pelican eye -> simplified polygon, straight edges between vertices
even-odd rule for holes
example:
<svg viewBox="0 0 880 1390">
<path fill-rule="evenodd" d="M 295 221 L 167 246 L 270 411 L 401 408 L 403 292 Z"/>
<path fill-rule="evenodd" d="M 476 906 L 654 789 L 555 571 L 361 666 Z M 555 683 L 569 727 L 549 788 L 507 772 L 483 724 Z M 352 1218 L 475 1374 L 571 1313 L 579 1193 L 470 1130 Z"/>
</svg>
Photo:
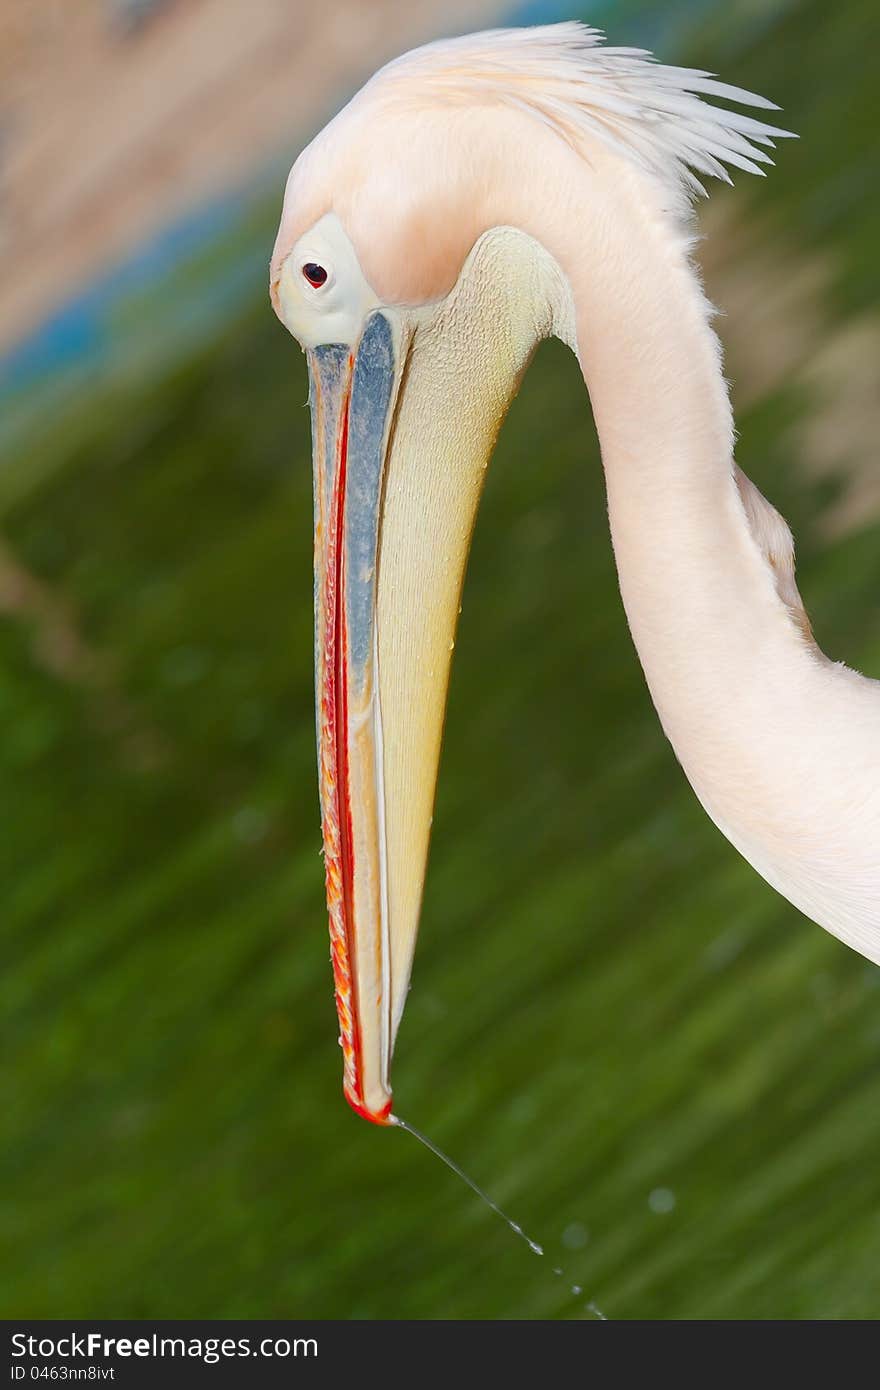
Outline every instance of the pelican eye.
<svg viewBox="0 0 880 1390">
<path fill-rule="evenodd" d="M 316 263 L 306 263 L 302 268 L 303 275 L 313 288 L 320 288 L 327 281 L 328 273 L 324 267 Z"/>
</svg>

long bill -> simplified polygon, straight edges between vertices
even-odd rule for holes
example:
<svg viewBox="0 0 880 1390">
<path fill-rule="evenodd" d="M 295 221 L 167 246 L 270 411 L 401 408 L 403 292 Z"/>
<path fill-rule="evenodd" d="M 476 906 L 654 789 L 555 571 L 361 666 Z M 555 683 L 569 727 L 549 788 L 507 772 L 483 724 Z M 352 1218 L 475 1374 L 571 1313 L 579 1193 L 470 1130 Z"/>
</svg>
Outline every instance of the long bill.
<svg viewBox="0 0 880 1390">
<path fill-rule="evenodd" d="M 315 490 L 316 697 L 319 775 L 331 949 L 343 1060 L 343 1093 L 358 1114 L 380 1125 L 391 1121 L 390 1058 L 408 990 L 426 867 L 450 667 L 467 555 L 485 473 L 500 425 L 535 343 L 535 314 L 528 302 L 466 305 L 472 280 L 484 293 L 489 273 L 480 270 L 477 247 L 448 300 L 425 311 L 377 310 L 367 319 L 358 344 L 320 346 L 309 351 Z M 508 330 L 498 335 L 501 314 Z"/>
<path fill-rule="evenodd" d="M 347 346 L 328 345 L 309 352 L 314 454 L 315 538 L 315 662 L 319 780 L 332 963 L 343 1060 L 345 1097 L 358 1113 L 380 1124 L 390 1115 L 391 990 L 381 715 L 378 687 L 375 611 L 380 506 L 386 443 L 397 379 L 392 325 L 378 312 L 367 323 L 355 357 Z"/>
</svg>

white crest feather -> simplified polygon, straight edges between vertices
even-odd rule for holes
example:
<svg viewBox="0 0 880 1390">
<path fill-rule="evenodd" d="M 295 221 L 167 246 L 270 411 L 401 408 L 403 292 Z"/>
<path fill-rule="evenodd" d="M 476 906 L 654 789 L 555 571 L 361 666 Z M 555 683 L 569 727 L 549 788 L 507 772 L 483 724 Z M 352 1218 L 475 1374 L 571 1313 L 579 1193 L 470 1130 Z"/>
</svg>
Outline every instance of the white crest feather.
<svg viewBox="0 0 880 1390">
<path fill-rule="evenodd" d="M 700 175 L 731 181 L 726 165 L 757 174 L 773 162 L 767 151 L 777 139 L 790 137 L 792 133 L 744 114 L 711 104 L 703 98 L 718 98 L 754 108 L 779 109 L 767 99 L 717 80 L 712 73 L 661 64 L 645 49 L 606 46 L 603 32 L 574 21 L 553 25 L 497 30 L 431 43 L 399 57 L 379 71 L 368 86 L 398 96 L 413 84 L 420 100 L 433 95 L 438 101 L 501 102 L 515 107 L 544 122 L 576 149 L 582 148 L 584 136 L 597 138 L 623 153 L 669 185 L 690 195 L 706 194 Z"/>
</svg>

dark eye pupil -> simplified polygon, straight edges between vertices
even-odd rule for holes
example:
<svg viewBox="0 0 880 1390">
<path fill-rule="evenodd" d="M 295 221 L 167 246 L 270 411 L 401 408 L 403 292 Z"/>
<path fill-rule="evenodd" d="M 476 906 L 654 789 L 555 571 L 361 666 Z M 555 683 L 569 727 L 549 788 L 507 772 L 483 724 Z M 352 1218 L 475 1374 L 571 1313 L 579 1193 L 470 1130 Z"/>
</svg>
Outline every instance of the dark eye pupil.
<svg viewBox="0 0 880 1390">
<path fill-rule="evenodd" d="M 317 288 L 323 285 L 328 278 L 328 274 L 325 268 L 315 263 L 307 263 L 303 268 L 303 273 L 305 277 L 312 286 Z"/>
</svg>

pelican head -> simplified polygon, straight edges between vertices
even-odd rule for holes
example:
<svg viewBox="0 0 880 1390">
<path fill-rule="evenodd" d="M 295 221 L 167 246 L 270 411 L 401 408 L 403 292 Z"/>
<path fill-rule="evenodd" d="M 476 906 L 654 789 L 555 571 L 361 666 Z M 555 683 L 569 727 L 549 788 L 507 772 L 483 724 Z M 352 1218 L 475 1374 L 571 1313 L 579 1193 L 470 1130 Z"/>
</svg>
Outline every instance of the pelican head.
<svg viewBox="0 0 880 1390">
<path fill-rule="evenodd" d="M 684 272 L 633 274 L 637 234 L 657 260 L 661 218 L 679 215 L 699 172 L 724 175 L 722 160 L 755 170 L 774 128 L 703 103 L 695 92 L 733 93 L 702 74 L 662 68 L 632 50 L 598 49 L 596 33 L 576 24 L 472 36 L 416 50 L 380 71 L 299 157 L 290 174 L 270 274 L 272 305 L 307 354 L 313 434 L 317 737 L 328 909 L 346 1098 L 358 1113 L 379 1124 L 391 1121 L 390 1060 L 408 989 L 425 875 L 449 674 L 466 559 L 487 465 L 502 421 L 537 342 L 555 334 L 577 351 L 582 336 L 613 345 L 619 304 L 646 308 Z M 627 452 L 626 428 L 612 420 L 617 375 L 595 358 L 595 385 L 605 393 L 606 444 Z M 617 278 L 615 293 L 593 293 L 599 263 Z M 688 304 L 686 314 L 666 316 L 704 331 Z M 688 240 L 679 219 L 668 238 L 681 248 Z"/>
<path fill-rule="evenodd" d="M 498 115 L 440 102 L 413 104 L 412 73 L 390 66 L 304 152 L 291 172 L 271 270 L 271 295 L 277 314 L 307 353 L 312 417 L 315 525 L 316 694 L 319 773 L 331 947 L 347 1100 L 358 1113 L 381 1124 L 391 1115 L 390 1058 L 409 985 L 427 858 L 450 665 L 469 544 L 487 465 L 500 425 L 537 341 L 555 329 L 572 338 L 567 286 L 551 256 L 522 230 L 499 226 L 479 189 L 489 170 L 467 167 L 477 116 Z"/>
</svg>

